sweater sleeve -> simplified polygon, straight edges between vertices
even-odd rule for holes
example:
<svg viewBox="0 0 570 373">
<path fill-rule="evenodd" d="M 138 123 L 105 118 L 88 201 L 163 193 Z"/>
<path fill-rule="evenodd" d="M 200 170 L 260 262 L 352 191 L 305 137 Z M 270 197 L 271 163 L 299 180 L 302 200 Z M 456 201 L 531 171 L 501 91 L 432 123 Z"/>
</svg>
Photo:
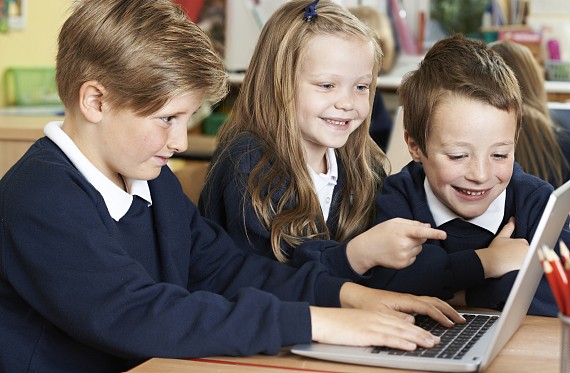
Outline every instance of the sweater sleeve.
<svg viewBox="0 0 570 373">
<path fill-rule="evenodd" d="M 423 295 L 435 296 L 445 300 L 453 297 L 456 292 L 474 284 L 480 284 L 484 275 L 480 267 L 480 262 L 474 251 L 470 250 L 449 254 L 439 245 L 426 243 L 422 247 L 422 252 L 416 257 L 416 261 L 411 265 L 403 269 L 397 270 L 380 267 L 373 268 L 368 272 L 369 277 L 361 281 L 363 285 L 392 291 Z"/>
<path fill-rule="evenodd" d="M 359 281 L 368 277 L 366 276 L 361 276 L 353 270 L 348 259 L 346 250 L 347 248 L 347 243 L 340 243 L 333 240 L 307 240 L 295 249 L 289 264 L 296 267 L 299 267 L 308 262 L 312 261 L 316 261 L 324 265 L 332 275 L 350 279 L 353 281 Z"/>
<path fill-rule="evenodd" d="M 3 180 L 0 202 L 2 247 L 0 266 L 3 290 L 10 289 L 12 302 L 8 308 L 2 307 L 0 318 L 17 324 L 29 322 L 26 333 L 32 336 L 34 327 L 44 331 L 46 337 L 37 341 L 39 348 L 52 349 L 49 342 L 69 338 L 78 342 L 77 349 L 91 348 L 125 358 L 172 357 L 194 357 L 220 354 L 241 355 L 260 353 L 276 354 L 282 345 L 311 341 L 309 303 L 332 306 L 338 305 L 339 289 L 345 281 L 331 277 L 316 265 L 308 265 L 297 271 L 261 257 L 244 255 L 220 228 L 201 218 L 196 208 L 188 200 L 183 208 L 188 217 L 183 219 L 172 211 L 181 211 L 174 204 L 164 208 L 173 214 L 171 232 L 187 232 L 191 224 L 190 234 L 172 236 L 153 251 L 164 265 L 169 256 L 173 256 L 170 266 L 164 269 L 160 279 L 152 278 L 141 264 L 126 252 L 117 239 L 113 221 L 109 216 L 100 194 L 70 165 L 49 159 L 38 166 L 36 161 L 21 164 L 18 172 Z M 164 194 L 183 194 L 179 190 L 168 187 Z M 15 332 L 18 337 L 10 340 L 22 341 L 21 330 Z M 25 322 L 22 315 L 31 315 Z M 174 251 L 174 244 L 182 248 Z"/>
<path fill-rule="evenodd" d="M 271 292 L 283 300 L 290 301 L 302 300 L 318 306 L 340 306 L 339 292 L 341 287 L 347 280 L 331 275 L 323 265 L 315 261 L 308 262 L 295 268 L 283 264 L 277 261 L 263 256 L 250 253 L 243 253 L 234 242 L 240 242 L 234 240 L 218 225 L 201 216 L 195 207 L 190 206 L 193 211 L 191 225 L 194 231 L 198 231 L 193 244 L 193 264 L 190 269 L 195 285 L 201 289 L 206 288 L 230 297 L 245 286 L 251 286 Z M 204 266 L 204 262 L 216 258 L 213 266 Z"/>
</svg>

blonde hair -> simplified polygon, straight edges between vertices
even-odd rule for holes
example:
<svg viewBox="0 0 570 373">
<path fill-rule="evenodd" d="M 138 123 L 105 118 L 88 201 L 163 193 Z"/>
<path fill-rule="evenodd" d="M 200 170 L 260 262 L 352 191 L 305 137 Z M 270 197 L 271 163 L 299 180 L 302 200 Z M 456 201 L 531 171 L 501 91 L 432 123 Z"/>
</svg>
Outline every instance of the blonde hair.
<svg viewBox="0 0 570 373">
<path fill-rule="evenodd" d="M 71 15 L 64 24 L 59 35 L 56 65 L 56 78 L 59 94 L 68 112 L 76 107 L 79 89 L 84 82 L 94 80 L 100 82 L 109 94 L 110 107 L 132 110 L 140 115 L 150 115 L 162 107 L 175 96 L 190 91 L 199 91 L 204 93 L 207 100 L 214 102 L 221 100 L 227 93 L 227 75 L 220 57 L 215 53 L 211 42 L 201 29 L 189 20 L 182 9 L 168 0 L 129 0 L 85 0 L 76 2 Z"/>
<path fill-rule="evenodd" d="M 377 33 L 381 43 L 381 47 L 384 55 L 383 62 L 380 74 L 389 72 L 393 67 L 395 62 L 396 52 L 395 40 L 390 22 L 388 16 L 382 13 L 375 8 L 370 6 L 356 6 L 354 7 L 349 7 L 348 10 Z"/>
<path fill-rule="evenodd" d="M 550 182 L 555 186 L 560 186 L 565 182 L 564 173 L 569 170 L 569 165 L 557 140 L 555 132 L 560 128 L 552 119 L 547 104 L 547 96 L 544 86 L 543 73 L 529 48 L 521 44 L 509 41 L 501 41 L 490 45 L 491 49 L 498 53 L 512 69 L 517 77 L 521 90 L 523 101 L 523 110 L 521 131 L 515 153 L 515 159 L 525 171 Z"/>
<path fill-rule="evenodd" d="M 308 0 L 294 1 L 283 4 L 270 18 L 262 30 L 238 97 L 228 120 L 222 127 L 219 134 L 219 148 L 222 153 L 240 133 L 249 132 L 261 139 L 265 143 L 264 153 L 260 161 L 252 171 L 247 182 L 247 190 L 254 210 L 259 220 L 271 234 L 272 249 L 277 259 L 283 262 L 288 261 L 288 253 L 281 248 L 284 243 L 294 248 L 307 238 L 329 238 L 329 233 L 323 217 L 304 155 L 300 131 L 297 125 L 295 101 L 298 69 L 309 41 L 316 35 L 342 35 L 372 43 L 375 53 L 375 61 L 372 76 L 376 76 L 382 61 L 382 52 L 375 33 L 344 8 L 329 0 L 321 0 L 316 7 L 318 16 L 310 21 L 303 21 L 305 7 L 312 2 Z M 374 220 L 373 200 L 385 173 L 383 167 L 385 155 L 369 136 L 370 114 L 363 124 L 351 134 L 345 146 L 336 151 L 346 171 L 346 188 L 342 192 L 340 212 L 336 240 L 341 241 L 351 238 L 363 231 Z M 370 106 L 373 102 L 376 83 L 374 78 L 370 88 Z M 272 200 L 272 194 L 284 188 L 283 196 L 277 201 Z"/>
</svg>

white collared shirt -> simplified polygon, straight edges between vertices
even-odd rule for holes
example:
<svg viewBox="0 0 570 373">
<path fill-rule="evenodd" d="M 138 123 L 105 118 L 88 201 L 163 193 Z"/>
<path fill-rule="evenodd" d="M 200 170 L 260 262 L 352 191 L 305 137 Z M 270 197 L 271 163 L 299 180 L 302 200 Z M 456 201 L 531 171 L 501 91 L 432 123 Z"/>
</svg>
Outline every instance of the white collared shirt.
<svg viewBox="0 0 570 373">
<path fill-rule="evenodd" d="M 72 140 L 61 128 L 63 122 L 59 121 L 54 121 L 47 124 L 44 129 L 44 133 L 51 140 L 61 149 L 79 171 L 102 195 L 111 217 L 118 222 L 128 211 L 133 201 L 133 195 L 137 195 L 147 201 L 150 207 L 152 200 L 147 180 L 124 179 L 129 193 L 124 191 L 109 179 L 90 162 L 79 149 Z"/>
<path fill-rule="evenodd" d="M 506 190 L 504 190 L 490 205 L 488 209 L 481 215 L 471 219 L 463 220 L 483 228 L 495 234 L 497 233 L 504 216 L 504 211 L 506 199 Z M 447 222 L 457 218 L 462 219 L 441 202 L 434 194 L 426 177 L 424 181 L 424 187 L 426 194 L 428 205 L 437 227 L 438 227 Z"/>
<path fill-rule="evenodd" d="M 338 167 L 335 152 L 333 148 L 328 148 L 325 155 L 327 163 L 327 174 L 322 173 L 318 174 L 314 171 L 312 167 L 308 166 L 319 201 L 325 222 L 328 218 L 334 189 L 337 183 L 338 173 Z"/>
</svg>

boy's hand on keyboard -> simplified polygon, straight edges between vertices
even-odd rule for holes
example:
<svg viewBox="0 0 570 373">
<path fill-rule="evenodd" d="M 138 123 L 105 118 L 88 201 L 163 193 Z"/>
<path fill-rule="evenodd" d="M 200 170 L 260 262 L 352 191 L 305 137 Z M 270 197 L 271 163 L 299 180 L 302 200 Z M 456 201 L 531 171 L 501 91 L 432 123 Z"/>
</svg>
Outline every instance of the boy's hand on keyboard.
<svg viewBox="0 0 570 373">
<path fill-rule="evenodd" d="M 310 306 L 311 319 L 312 341 L 323 343 L 357 346 L 383 346 L 412 351 L 419 347 L 431 348 L 439 343 L 440 339 L 427 331 L 405 320 L 390 314 L 390 310 L 386 308 L 382 311 L 342 308 L 323 308 Z"/>
<path fill-rule="evenodd" d="M 461 315 L 447 303 L 438 298 L 425 296 L 418 296 L 368 288 L 357 284 L 348 282 L 343 285 L 340 292 L 341 307 L 357 308 L 387 312 L 386 308 L 392 310 L 392 315 L 413 322 L 411 315 L 416 313 L 426 315 L 432 318 L 445 326 L 450 327 L 457 323 L 464 323 L 465 321 Z"/>
</svg>

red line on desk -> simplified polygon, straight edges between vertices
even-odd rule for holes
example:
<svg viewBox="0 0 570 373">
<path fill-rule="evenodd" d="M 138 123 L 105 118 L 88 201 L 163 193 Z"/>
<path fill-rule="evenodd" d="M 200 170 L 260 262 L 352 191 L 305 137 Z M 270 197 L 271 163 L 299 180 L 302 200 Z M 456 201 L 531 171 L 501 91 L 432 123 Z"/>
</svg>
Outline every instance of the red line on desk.
<svg viewBox="0 0 570 373">
<path fill-rule="evenodd" d="M 343 373 L 338 371 L 330 371 L 309 369 L 290 367 L 281 366 L 277 365 L 259 364 L 242 362 L 228 361 L 210 359 L 200 358 L 189 359 L 189 360 L 208 363 L 228 365 L 248 366 L 253 367 L 267 368 L 287 370 L 296 371 L 306 372 L 329 373 Z"/>
</svg>

